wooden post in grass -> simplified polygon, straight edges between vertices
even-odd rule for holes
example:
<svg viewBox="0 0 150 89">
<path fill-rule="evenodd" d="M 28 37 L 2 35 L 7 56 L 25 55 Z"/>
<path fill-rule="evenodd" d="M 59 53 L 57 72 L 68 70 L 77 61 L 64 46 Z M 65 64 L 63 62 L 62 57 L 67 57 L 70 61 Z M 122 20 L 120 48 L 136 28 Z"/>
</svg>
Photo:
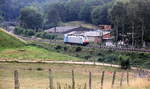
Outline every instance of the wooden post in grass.
<svg viewBox="0 0 150 89">
<path fill-rule="evenodd" d="M 92 89 L 92 77 L 91 79 L 92 75 L 90 71 L 89 74 L 89 89 Z"/>
<path fill-rule="evenodd" d="M 72 89 L 75 89 L 75 83 L 74 74 L 74 70 L 72 70 Z"/>
<path fill-rule="evenodd" d="M 52 71 L 53 70 L 49 69 L 49 89 L 53 89 L 53 80 Z"/>
<path fill-rule="evenodd" d="M 15 89 L 19 89 L 20 86 L 19 83 L 18 71 L 16 69 L 14 72 L 14 79 Z"/>
<path fill-rule="evenodd" d="M 115 83 L 116 71 L 114 71 L 112 81 L 112 89 Z"/>
<path fill-rule="evenodd" d="M 122 72 L 120 82 L 120 86 L 124 85 L 123 84 L 124 72 Z"/>
<path fill-rule="evenodd" d="M 101 89 L 103 89 L 104 77 L 105 71 L 102 72 L 101 83 Z"/>
<path fill-rule="evenodd" d="M 84 89 L 88 89 L 87 88 L 86 86 L 87 86 L 85 82 Z"/>
<path fill-rule="evenodd" d="M 129 72 L 127 70 L 127 85 L 129 85 Z"/>
</svg>

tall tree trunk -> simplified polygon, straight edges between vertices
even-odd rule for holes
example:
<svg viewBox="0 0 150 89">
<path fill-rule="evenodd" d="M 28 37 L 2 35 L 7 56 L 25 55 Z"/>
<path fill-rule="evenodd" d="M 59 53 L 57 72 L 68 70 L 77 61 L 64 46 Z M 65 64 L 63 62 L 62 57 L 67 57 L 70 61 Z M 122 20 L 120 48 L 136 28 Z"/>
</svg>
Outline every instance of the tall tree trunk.
<svg viewBox="0 0 150 89">
<path fill-rule="evenodd" d="M 116 35 L 116 40 L 115 38 L 116 44 L 117 47 L 118 37 L 118 21 L 116 21 L 115 29 Z"/>
<path fill-rule="evenodd" d="M 134 37 L 134 33 L 135 27 L 134 26 L 134 22 L 132 22 L 132 49 L 134 46 L 134 39 L 135 41 Z"/>
<path fill-rule="evenodd" d="M 144 23 L 142 21 L 142 38 L 141 36 L 142 47 L 144 47 Z"/>
</svg>

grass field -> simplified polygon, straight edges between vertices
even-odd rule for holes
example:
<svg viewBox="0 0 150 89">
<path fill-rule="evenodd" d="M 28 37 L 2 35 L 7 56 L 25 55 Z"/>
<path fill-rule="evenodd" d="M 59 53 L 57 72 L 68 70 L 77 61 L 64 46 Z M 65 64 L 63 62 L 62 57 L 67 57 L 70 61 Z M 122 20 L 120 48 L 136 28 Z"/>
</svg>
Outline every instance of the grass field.
<svg viewBox="0 0 150 89">
<path fill-rule="evenodd" d="M 52 70 L 55 88 L 57 89 L 56 86 L 57 83 L 60 83 L 62 87 L 62 89 L 67 85 L 71 85 L 71 70 L 73 69 L 75 72 L 75 78 L 76 88 L 79 89 L 81 87 L 80 89 L 82 89 L 86 82 L 87 88 L 85 89 L 88 89 L 88 74 L 90 70 L 92 73 L 92 89 L 100 89 L 100 85 L 101 73 L 104 69 L 106 71 L 105 76 L 104 85 L 104 89 L 109 89 L 111 86 L 112 77 L 112 73 L 114 70 L 118 71 L 116 77 L 117 75 L 117 80 L 116 78 L 114 89 L 120 89 L 119 86 L 121 72 L 122 70 L 109 67 L 96 66 L 82 65 L 78 65 L 60 64 L 42 64 L 38 63 L 34 64 L 27 63 L 29 64 L 23 63 L 0 63 L 0 89 L 14 89 L 13 72 L 17 69 L 19 73 L 20 87 L 20 89 L 49 89 L 48 86 L 49 82 L 48 77 L 48 69 L 51 68 Z M 143 79 L 135 79 L 132 74 L 131 72 L 130 75 L 130 87 L 126 86 L 126 78 L 124 78 L 123 85 L 122 89 L 149 89 L 150 87 L 150 83 L 147 81 Z M 138 81 L 135 82 L 135 80 L 138 80 Z M 133 81 L 134 79 L 134 82 L 131 81 Z M 140 82 L 140 86 L 139 84 Z"/>
<path fill-rule="evenodd" d="M 15 60 L 38 60 L 36 61 L 43 60 L 72 60 L 76 61 L 81 60 L 81 59 L 74 57 L 73 57 L 63 54 L 55 52 L 49 50 L 49 51 L 45 49 L 37 47 L 31 46 L 22 46 L 24 47 L 14 48 L 10 48 L 4 49 L 0 51 L 0 59 Z"/>
<path fill-rule="evenodd" d="M 0 49 L 5 48 L 19 47 L 24 46 L 25 45 L 25 41 L 24 41 L 20 39 L 19 39 L 13 35 L 8 33 L 9 32 L 7 32 L 0 28 Z"/>
</svg>

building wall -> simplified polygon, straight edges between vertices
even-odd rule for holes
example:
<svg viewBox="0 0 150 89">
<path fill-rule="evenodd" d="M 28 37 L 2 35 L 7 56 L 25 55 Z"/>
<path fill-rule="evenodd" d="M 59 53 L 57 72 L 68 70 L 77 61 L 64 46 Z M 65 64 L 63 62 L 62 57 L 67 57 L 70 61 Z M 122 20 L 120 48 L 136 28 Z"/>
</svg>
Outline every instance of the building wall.
<svg viewBox="0 0 150 89">
<path fill-rule="evenodd" d="M 89 42 L 100 43 L 102 40 L 100 36 L 98 37 L 99 36 L 95 37 L 89 36 L 88 37 Z"/>
</svg>

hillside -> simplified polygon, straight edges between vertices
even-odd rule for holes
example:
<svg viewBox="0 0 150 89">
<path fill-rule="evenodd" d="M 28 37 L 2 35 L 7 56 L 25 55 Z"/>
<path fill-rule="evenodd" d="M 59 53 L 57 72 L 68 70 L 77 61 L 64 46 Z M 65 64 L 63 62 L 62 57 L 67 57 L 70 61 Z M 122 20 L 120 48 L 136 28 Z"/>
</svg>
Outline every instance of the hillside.
<svg viewBox="0 0 150 89">
<path fill-rule="evenodd" d="M 0 48 L 10 48 L 24 46 L 25 44 L 25 42 L 23 40 L 19 39 L 13 35 L 12 35 L 0 28 Z"/>
<path fill-rule="evenodd" d="M 24 47 L 16 48 L 12 48 L 4 49 L 1 51 L 0 52 L 0 60 L 5 60 L 3 59 L 8 60 L 33 60 L 37 61 L 44 60 L 60 60 L 58 61 L 66 60 L 64 61 L 71 60 L 81 60 L 78 58 L 74 57 L 59 53 L 53 51 L 49 51 L 45 49 L 39 47 L 31 46 L 22 46 Z"/>
<path fill-rule="evenodd" d="M 0 59 L 3 60 L 1 59 L 14 60 L 81 60 L 78 58 L 66 55 L 59 53 L 49 50 L 49 51 L 43 48 L 39 47 L 31 46 L 29 45 L 24 41 L 9 33 L 2 29 L 0 29 Z"/>
</svg>

